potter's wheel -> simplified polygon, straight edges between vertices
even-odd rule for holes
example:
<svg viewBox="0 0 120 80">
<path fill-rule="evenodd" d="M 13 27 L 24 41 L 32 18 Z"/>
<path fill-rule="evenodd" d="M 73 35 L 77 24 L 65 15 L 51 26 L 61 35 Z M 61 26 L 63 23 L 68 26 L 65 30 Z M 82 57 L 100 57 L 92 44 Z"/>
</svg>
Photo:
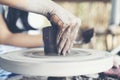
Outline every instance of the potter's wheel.
<svg viewBox="0 0 120 80">
<path fill-rule="evenodd" d="M 6 70 L 11 72 L 25 75 L 40 76 L 56 76 L 54 77 L 60 76 L 58 77 L 67 76 L 75 76 L 79 75 L 92 74 L 101 72 L 106 71 L 112 67 L 113 65 L 113 59 L 112 54 L 111 56 L 108 52 L 92 50 L 88 49 L 83 49 L 73 48 L 70 55 L 64 56 L 44 56 L 44 50 L 41 48 L 33 48 L 35 49 L 30 49 L 26 50 L 16 51 L 10 52 L 0 55 L 0 67 L 1 67 Z"/>
</svg>

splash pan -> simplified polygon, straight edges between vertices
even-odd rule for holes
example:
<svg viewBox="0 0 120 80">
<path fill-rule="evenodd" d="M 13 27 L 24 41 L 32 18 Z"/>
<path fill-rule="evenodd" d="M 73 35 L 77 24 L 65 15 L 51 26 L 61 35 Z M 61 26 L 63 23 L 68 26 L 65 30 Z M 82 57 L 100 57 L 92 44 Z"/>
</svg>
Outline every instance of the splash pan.
<svg viewBox="0 0 120 80">
<path fill-rule="evenodd" d="M 30 49 L 18 51 L 14 51 L 10 52 L 0 55 L 0 67 L 4 69 L 5 70 L 15 73 L 24 75 L 41 76 L 52 76 L 56 77 L 71 76 L 84 75 L 88 74 L 92 74 L 101 72 L 106 71 L 112 67 L 113 65 L 113 56 L 109 54 L 110 53 L 104 51 L 100 51 L 88 49 L 84 49 L 74 48 L 72 49 L 70 54 L 65 56 L 45 56 L 44 53 L 44 49 L 42 48 L 33 48 L 35 49 Z"/>
</svg>

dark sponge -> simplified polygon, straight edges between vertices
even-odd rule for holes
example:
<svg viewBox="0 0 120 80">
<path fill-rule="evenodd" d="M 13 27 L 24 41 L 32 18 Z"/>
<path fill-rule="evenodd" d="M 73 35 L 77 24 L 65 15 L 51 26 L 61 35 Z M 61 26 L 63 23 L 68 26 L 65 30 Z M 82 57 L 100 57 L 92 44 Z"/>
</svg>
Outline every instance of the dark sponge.
<svg viewBox="0 0 120 80">
<path fill-rule="evenodd" d="M 86 30 L 82 32 L 83 42 L 85 43 L 89 43 L 90 42 L 92 37 L 93 37 L 94 33 L 94 29 L 92 28 L 93 29 Z"/>
</svg>

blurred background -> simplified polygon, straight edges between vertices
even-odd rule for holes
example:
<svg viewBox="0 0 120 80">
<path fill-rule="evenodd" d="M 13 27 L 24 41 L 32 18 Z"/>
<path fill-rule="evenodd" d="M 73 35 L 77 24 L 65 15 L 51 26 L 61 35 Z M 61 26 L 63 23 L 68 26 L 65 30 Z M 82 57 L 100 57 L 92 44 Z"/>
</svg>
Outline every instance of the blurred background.
<svg viewBox="0 0 120 80">
<path fill-rule="evenodd" d="M 84 29 L 94 28 L 95 34 L 94 32 L 94 36 L 91 41 L 92 42 L 90 42 L 86 44 L 80 45 L 78 44 L 74 45 L 75 47 L 86 48 L 91 48 L 95 49 L 104 50 L 110 51 L 116 47 L 120 44 L 120 34 L 119 36 L 120 30 L 119 32 L 120 24 L 120 0 L 54 0 L 55 2 L 59 4 L 72 13 L 82 20 L 82 24 L 80 28 L 81 30 Z M 40 29 L 44 27 L 45 26 L 49 26 L 50 24 L 47 20 L 47 19 L 42 16 L 36 14 L 30 13 L 29 21 L 32 26 Z M 78 33 L 78 39 L 80 34 L 81 33 Z M 41 19 L 42 17 L 42 21 Z"/>
</svg>

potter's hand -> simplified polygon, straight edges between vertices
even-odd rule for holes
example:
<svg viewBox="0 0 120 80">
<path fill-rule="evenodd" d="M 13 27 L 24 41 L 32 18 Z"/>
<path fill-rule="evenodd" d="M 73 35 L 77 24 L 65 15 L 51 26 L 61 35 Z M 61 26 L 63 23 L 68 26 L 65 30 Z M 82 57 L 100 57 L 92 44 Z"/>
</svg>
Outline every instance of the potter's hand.
<svg viewBox="0 0 120 80">
<path fill-rule="evenodd" d="M 58 53 L 63 55 L 67 55 L 65 54 L 70 52 L 70 48 L 73 46 L 73 42 L 76 37 L 78 31 L 80 27 L 81 23 L 80 19 L 77 18 L 71 14 L 63 10 L 63 11 L 58 12 L 58 15 L 57 13 L 52 15 L 51 16 L 50 20 L 56 24 L 57 24 L 59 28 L 58 32 L 57 39 Z"/>
<path fill-rule="evenodd" d="M 66 51 L 67 53 L 68 51 L 72 46 L 73 44 L 73 41 L 75 38 L 81 23 L 80 19 L 79 19 L 74 16 L 69 12 L 67 11 L 63 8 L 57 4 L 50 0 L 35 0 L 37 1 L 31 0 L 32 1 L 27 0 L 28 5 L 29 4 L 33 4 L 26 7 L 28 8 L 28 9 L 32 11 L 34 8 L 34 12 L 36 12 L 45 16 L 53 23 L 57 24 L 59 26 L 59 30 L 57 38 L 58 48 L 59 53 L 63 53 L 65 56 Z"/>
<path fill-rule="evenodd" d="M 59 6 L 56 6 L 56 7 L 52 12 L 48 14 L 49 18 L 49 20 L 53 23 L 57 24 L 59 29 L 58 31 L 57 40 L 57 44 L 59 56 L 60 54 L 65 55 L 67 54 L 65 53 L 69 53 L 72 46 L 73 46 L 73 42 L 77 35 L 77 33 L 79 29 L 81 24 L 81 20 L 78 18 L 74 16 L 74 15 L 67 11 L 63 8 Z"/>
</svg>

